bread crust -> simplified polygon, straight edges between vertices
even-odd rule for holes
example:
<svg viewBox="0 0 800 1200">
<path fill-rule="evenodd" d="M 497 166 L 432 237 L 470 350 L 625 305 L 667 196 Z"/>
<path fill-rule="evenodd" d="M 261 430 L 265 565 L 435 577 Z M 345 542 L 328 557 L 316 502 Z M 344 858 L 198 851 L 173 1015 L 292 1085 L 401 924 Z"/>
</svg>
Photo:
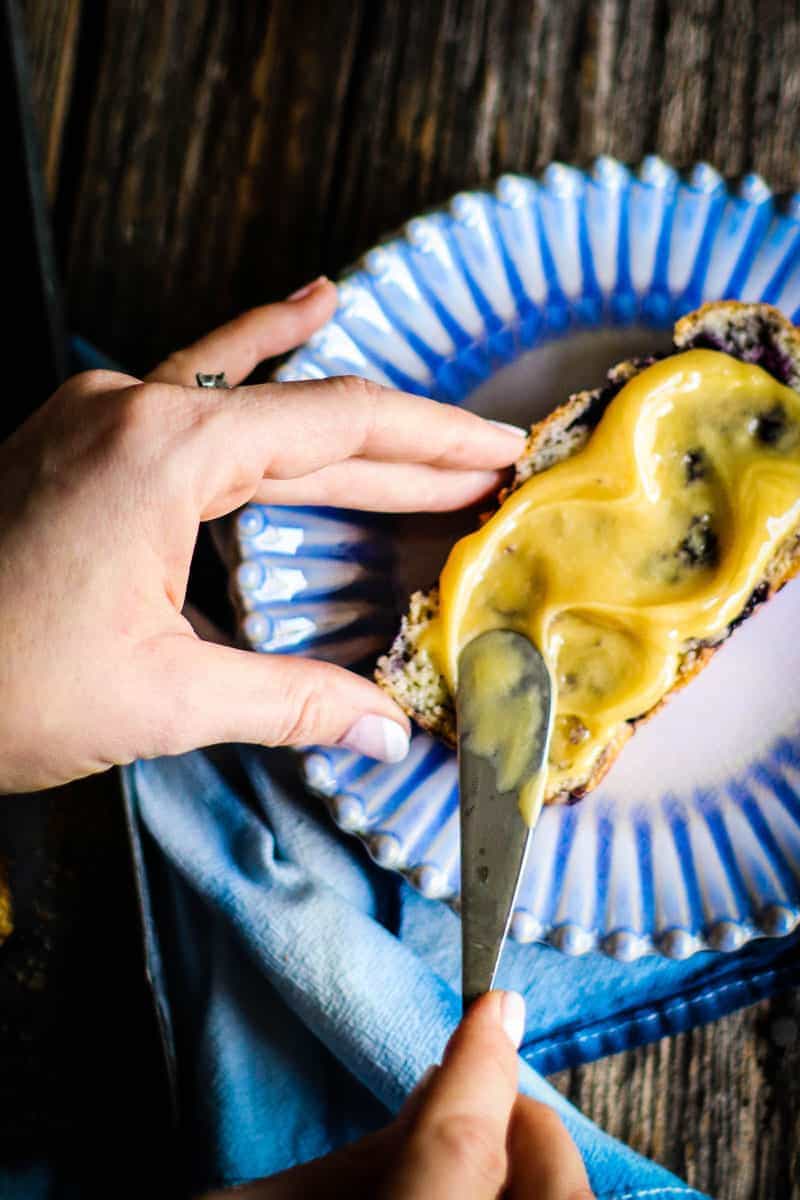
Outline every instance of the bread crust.
<svg viewBox="0 0 800 1200">
<path fill-rule="evenodd" d="M 674 353 L 697 347 L 719 349 L 743 361 L 755 362 L 800 393 L 800 332 L 773 306 L 732 301 L 708 303 L 680 319 L 674 327 Z M 387 654 L 378 661 L 374 679 L 422 729 L 456 747 L 455 709 L 445 681 L 416 642 L 438 607 L 438 588 L 414 594 L 395 641 Z M 603 386 L 571 395 L 562 405 L 532 427 L 512 481 L 497 497 L 498 506 L 528 479 L 580 450 L 587 442 L 609 403 L 624 385 L 656 359 L 630 359 L 611 367 Z M 584 780 L 577 780 L 567 789 L 546 797 L 546 803 L 575 802 L 597 787 L 637 728 L 647 722 L 708 665 L 712 657 L 737 626 L 777 593 L 800 569 L 800 526 L 779 545 L 765 575 L 742 612 L 715 643 L 691 642 L 685 647 L 674 684 L 650 710 L 622 724 L 595 761 L 591 774 Z"/>
</svg>

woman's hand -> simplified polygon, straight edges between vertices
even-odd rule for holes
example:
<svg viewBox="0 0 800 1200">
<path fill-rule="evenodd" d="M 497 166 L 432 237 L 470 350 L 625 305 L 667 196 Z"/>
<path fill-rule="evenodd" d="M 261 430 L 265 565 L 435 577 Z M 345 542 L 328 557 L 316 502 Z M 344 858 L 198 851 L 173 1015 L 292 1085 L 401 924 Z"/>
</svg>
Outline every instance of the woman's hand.
<svg viewBox="0 0 800 1200">
<path fill-rule="evenodd" d="M 322 279 L 294 299 L 251 311 L 166 361 L 145 381 L 100 370 L 71 378 L 0 450 L 0 791 L 34 790 L 127 762 L 231 740 L 264 744 L 343 743 L 375 757 L 397 761 L 408 747 L 407 721 L 395 704 L 373 684 L 332 665 L 292 657 L 264 656 L 202 642 L 181 613 L 198 524 L 255 499 L 277 504 L 326 504 L 388 511 L 452 509 L 474 501 L 492 489 L 521 449 L 521 438 L 466 412 L 351 378 L 211 390 L 195 387 L 195 373 L 225 371 L 231 386 L 240 383 L 262 359 L 296 346 L 331 315 L 336 303 L 335 288 Z"/>
<path fill-rule="evenodd" d="M 231 1192 L 216 1193 L 205 1200 L 304 1200 L 308 1197 L 379 1197 L 383 1200 L 512 1200 L 593 1200 L 582 1159 L 555 1110 L 517 1093 L 518 1063 L 516 1052 L 524 1027 L 523 999 L 515 993 L 492 992 L 477 1002 L 458 1028 L 446 1050 L 443 1061 L 410 1098 L 397 1120 L 384 1130 L 331 1155 Z"/>
</svg>

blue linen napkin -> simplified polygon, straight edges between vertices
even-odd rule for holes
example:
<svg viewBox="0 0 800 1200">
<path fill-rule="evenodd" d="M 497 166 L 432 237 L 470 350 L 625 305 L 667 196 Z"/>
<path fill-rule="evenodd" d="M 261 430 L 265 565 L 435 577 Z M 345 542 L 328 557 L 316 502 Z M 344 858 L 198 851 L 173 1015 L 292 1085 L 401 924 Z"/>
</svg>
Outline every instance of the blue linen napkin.
<svg viewBox="0 0 800 1200">
<path fill-rule="evenodd" d="M 187 1177 L 193 1191 L 270 1174 L 323 1153 L 386 1123 L 430 1063 L 437 1061 L 459 1016 L 459 920 L 444 904 L 423 899 L 399 877 L 374 867 L 360 843 L 336 830 L 320 803 L 303 791 L 290 753 L 232 749 L 135 764 L 124 772 L 128 814 L 144 920 L 147 958 L 177 1097 Z M 555 1091 L 540 1074 L 688 1028 L 799 981 L 798 937 L 756 942 L 736 955 L 702 953 L 681 964 L 654 956 L 628 966 L 594 953 L 574 960 L 547 946 L 508 945 L 498 983 L 524 992 L 529 1013 L 521 1060 L 521 1089 L 558 1109 L 584 1154 L 593 1187 L 602 1200 L 699 1198 L 700 1193 L 602 1132 Z"/>
</svg>

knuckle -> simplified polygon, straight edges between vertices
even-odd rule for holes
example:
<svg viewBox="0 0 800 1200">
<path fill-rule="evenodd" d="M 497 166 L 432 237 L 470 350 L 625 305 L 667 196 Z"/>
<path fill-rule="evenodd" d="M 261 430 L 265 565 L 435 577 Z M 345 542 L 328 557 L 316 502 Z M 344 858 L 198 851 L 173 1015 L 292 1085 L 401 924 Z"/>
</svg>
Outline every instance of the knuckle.
<svg viewBox="0 0 800 1200">
<path fill-rule="evenodd" d="M 355 375 L 347 375 L 336 378 L 336 389 L 352 403 L 359 405 L 363 411 L 364 424 L 369 424 L 373 419 L 374 411 L 382 396 L 386 395 L 386 389 L 379 384 L 369 379 Z"/>
<path fill-rule="evenodd" d="M 275 745 L 300 745 L 314 741 L 319 737 L 323 722 L 324 703 L 321 696 L 316 690 L 304 688 L 289 692 L 283 713 L 279 719 L 275 733 Z"/>
<path fill-rule="evenodd" d="M 490 1128 L 482 1118 L 465 1113 L 438 1120 L 425 1133 L 429 1154 L 459 1167 L 486 1184 L 498 1189 L 504 1184 L 507 1172 L 507 1158 L 505 1145 L 494 1137 Z"/>
<path fill-rule="evenodd" d="M 113 422 L 116 442 L 136 457 L 154 461 L 163 459 L 166 448 L 172 444 L 173 435 L 186 430 L 192 421 L 193 413 L 182 389 L 158 383 L 141 383 L 132 385 L 120 391 L 113 400 L 114 408 Z"/>
<path fill-rule="evenodd" d="M 349 402 L 353 425 L 358 435 L 358 441 L 363 445 L 368 441 L 377 420 L 379 403 L 386 390 L 380 385 L 371 380 L 355 375 L 345 375 L 337 379 L 337 386 Z"/>
<path fill-rule="evenodd" d="M 338 377 L 338 386 L 349 393 L 366 397 L 372 397 L 380 391 L 380 387 L 372 381 L 361 376 L 353 374 Z"/>
<path fill-rule="evenodd" d="M 160 405 L 161 395 L 160 389 L 150 384 L 137 384 L 125 389 L 117 396 L 116 405 L 118 423 L 122 430 L 137 432 L 151 423 Z"/>
<path fill-rule="evenodd" d="M 69 379 L 64 386 L 64 390 L 68 390 L 71 394 L 82 395 L 93 394 L 106 389 L 114 384 L 119 378 L 117 373 L 102 369 L 92 369 L 80 372 Z"/>
<path fill-rule="evenodd" d="M 92 428 L 105 423 L 97 420 L 96 414 L 101 414 L 113 405 L 120 386 L 120 376 L 115 373 L 98 369 L 81 372 L 68 378 L 52 395 L 39 412 L 46 411 L 48 428 L 51 436 L 55 427 L 59 427 L 65 438 L 79 426 Z M 102 393 L 111 393 L 110 397 Z"/>
</svg>

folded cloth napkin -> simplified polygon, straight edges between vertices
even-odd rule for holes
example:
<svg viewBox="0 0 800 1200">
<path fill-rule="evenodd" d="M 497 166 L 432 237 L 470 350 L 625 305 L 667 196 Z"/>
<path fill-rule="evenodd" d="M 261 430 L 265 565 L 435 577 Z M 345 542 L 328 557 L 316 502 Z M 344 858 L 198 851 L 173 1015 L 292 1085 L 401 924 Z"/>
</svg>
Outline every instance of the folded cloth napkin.
<svg viewBox="0 0 800 1200">
<path fill-rule="evenodd" d="M 147 958 L 174 1083 L 187 1176 L 192 1191 L 270 1174 L 309 1159 L 380 1126 L 394 1114 L 428 1065 L 438 1060 L 460 1014 L 458 919 L 443 903 L 422 899 L 403 880 L 372 865 L 360 843 L 336 830 L 320 803 L 303 791 L 289 752 L 232 749 L 135 764 L 125 771 L 126 799 L 144 919 Z M 736 955 L 702 953 L 681 964 L 654 956 L 628 966 L 594 953 L 576 960 L 546 946 L 508 945 L 498 984 L 523 991 L 527 1002 L 527 1030 L 521 1053 L 520 1088 L 558 1109 L 584 1155 L 594 1191 L 605 1200 L 699 1197 L 700 1193 L 599 1130 L 546 1082 L 540 1074 L 682 1030 L 799 981 L 798 937 L 755 943 Z"/>
</svg>

